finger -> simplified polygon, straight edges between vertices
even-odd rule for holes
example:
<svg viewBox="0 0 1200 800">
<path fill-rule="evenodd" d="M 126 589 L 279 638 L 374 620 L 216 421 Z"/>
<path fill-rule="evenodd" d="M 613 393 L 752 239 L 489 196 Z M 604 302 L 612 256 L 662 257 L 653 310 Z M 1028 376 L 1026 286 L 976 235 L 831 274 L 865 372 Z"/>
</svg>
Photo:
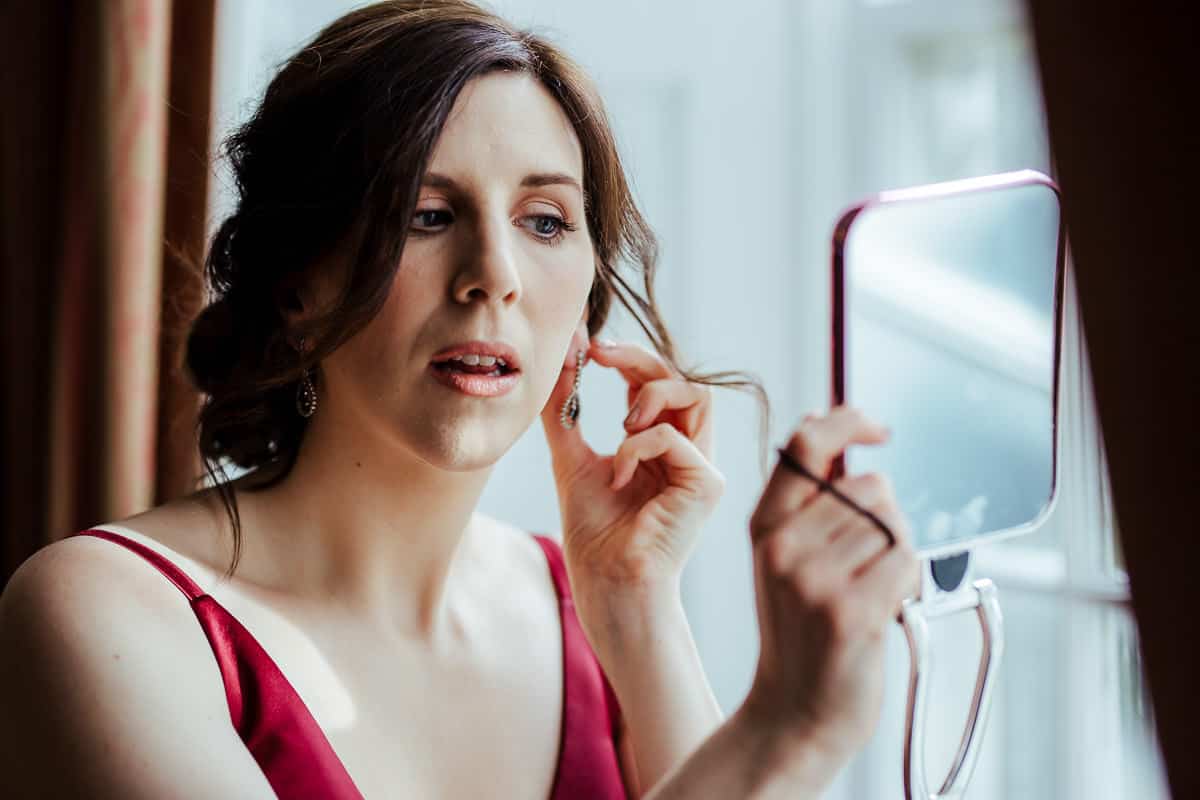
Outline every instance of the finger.
<svg viewBox="0 0 1200 800">
<path fill-rule="evenodd" d="M 639 344 L 626 342 L 613 342 L 606 340 L 593 340 L 588 354 L 596 363 L 617 369 L 625 380 L 634 388 L 654 380 L 678 376 L 662 357 Z"/>
<path fill-rule="evenodd" d="M 659 378 L 642 385 L 638 390 L 625 421 L 625 431 L 638 431 L 656 420 L 665 410 L 680 411 L 693 410 L 700 411 L 706 409 L 712 401 L 712 394 L 704 384 L 695 384 L 681 378 Z M 697 432 L 685 425 L 683 433 L 690 438 L 694 438 Z M 700 414 L 691 414 L 685 422 L 698 423 Z"/>
<path fill-rule="evenodd" d="M 906 542 L 892 547 L 879 557 L 864 571 L 851 581 L 850 590 L 861 596 L 873 609 L 872 616 L 879 630 L 898 615 L 904 600 L 917 594 L 920 588 L 920 563 L 911 547 Z"/>
<path fill-rule="evenodd" d="M 628 484 L 640 463 L 660 459 L 671 472 L 691 474 L 706 482 L 721 479 L 710 463 L 689 439 L 669 424 L 661 423 L 646 430 L 628 437 L 624 440 L 613 457 L 613 479 L 609 486 L 616 491 Z"/>
<path fill-rule="evenodd" d="M 576 371 L 576 354 L 582 347 L 573 339 L 558 380 L 540 416 L 551 456 L 552 468 L 557 476 L 570 475 L 597 456 L 584 439 L 579 424 L 571 429 L 564 428 L 561 422 L 561 413 L 563 405 L 573 388 Z"/>
<path fill-rule="evenodd" d="M 872 472 L 833 481 L 830 490 L 823 492 L 803 507 L 804 512 L 812 511 L 818 518 L 836 517 L 834 536 L 839 533 L 839 529 L 866 521 L 890 544 L 897 539 L 908 537 L 907 522 L 899 510 L 891 480 L 881 473 Z"/>
<path fill-rule="evenodd" d="M 827 476 L 832 460 L 851 444 L 880 444 L 888 439 L 888 431 L 852 407 L 840 406 L 824 416 L 807 414 L 794 431 L 785 448 L 789 454 L 813 474 L 823 477 Z M 782 463 L 777 463 L 751 519 L 751 537 L 762 535 L 782 519 L 802 506 L 819 493 L 819 486 L 809 479 L 795 472 Z"/>
<path fill-rule="evenodd" d="M 861 514 L 831 492 L 825 491 L 817 494 L 797 512 L 811 525 L 827 533 L 826 541 L 830 541 L 840 528 L 864 519 Z M 838 492 L 851 500 L 861 508 L 873 511 L 894 502 L 894 491 L 888 476 L 875 472 L 870 472 L 839 478 L 831 484 Z"/>
<path fill-rule="evenodd" d="M 869 523 L 860 522 L 852 524 L 838 531 L 820 557 L 824 566 L 830 573 L 840 576 L 850 577 L 889 548 L 889 542 Z"/>
<path fill-rule="evenodd" d="M 786 537 L 789 543 L 772 545 L 780 551 L 777 556 L 792 561 L 807 557 L 830 544 L 841 529 L 866 521 L 859 513 L 828 492 L 823 492 L 809 503 L 794 511 L 769 534 L 770 539 L 779 536 Z M 865 473 L 860 475 L 848 476 L 833 482 L 834 487 L 863 507 L 878 507 L 883 505 L 891 495 L 890 485 L 885 477 L 877 473 Z M 885 538 L 877 532 L 880 539 Z"/>
</svg>

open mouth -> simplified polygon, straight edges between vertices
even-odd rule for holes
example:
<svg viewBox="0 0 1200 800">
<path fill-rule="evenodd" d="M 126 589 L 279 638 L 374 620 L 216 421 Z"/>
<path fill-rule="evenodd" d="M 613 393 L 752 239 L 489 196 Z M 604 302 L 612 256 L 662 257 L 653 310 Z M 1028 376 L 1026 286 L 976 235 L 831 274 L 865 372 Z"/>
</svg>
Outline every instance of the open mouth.
<svg viewBox="0 0 1200 800">
<path fill-rule="evenodd" d="M 491 356 L 467 355 L 453 357 L 432 363 L 433 368 L 444 373 L 457 373 L 467 375 L 475 375 L 489 377 L 501 377 L 518 372 L 503 359 Z"/>
</svg>

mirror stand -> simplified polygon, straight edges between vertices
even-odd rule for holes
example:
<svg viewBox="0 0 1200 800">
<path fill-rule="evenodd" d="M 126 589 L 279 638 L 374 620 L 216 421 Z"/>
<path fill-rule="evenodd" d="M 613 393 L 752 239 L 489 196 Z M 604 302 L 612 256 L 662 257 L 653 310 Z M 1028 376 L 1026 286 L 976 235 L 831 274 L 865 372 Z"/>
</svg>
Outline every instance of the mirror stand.
<svg viewBox="0 0 1200 800">
<path fill-rule="evenodd" d="M 966 791 L 979 752 L 1003 649 L 1003 627 L 996 586 L 988 579 L 969 581 L 969 553 L 963 553 L 941 561 L 927 560 L 922 563 L 922 583 L 920 595 L 904 602 L 899 620 L 904 629 L 910 652 L 910 671 L 903 764 L 906 800 L 937 800 L 962 797 Z M 972 701 L 958 749 L 946 778 L 936 793 L 930 792 L 925 773 L 924 755 L 926 711 L 931 663 L 928 623 L 931 619 L 974 610 L 981 628 L 982 649 Z M 946 583 L 947 572 L 958 577 L 952 584 Z M 950 559 L 959 559 L 946 569 Z"/>
</svg>

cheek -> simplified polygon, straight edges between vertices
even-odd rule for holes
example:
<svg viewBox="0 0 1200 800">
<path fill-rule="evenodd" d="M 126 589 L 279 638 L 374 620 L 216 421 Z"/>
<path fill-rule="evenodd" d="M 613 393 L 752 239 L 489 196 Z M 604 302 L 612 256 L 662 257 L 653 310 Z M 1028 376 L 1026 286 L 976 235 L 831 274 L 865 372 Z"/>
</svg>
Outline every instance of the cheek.
<svg viewBox="0 0 1200 800">
<path fill-rule="evenodd" d="M 405 304 L 415 302 L 397 281 L 380 311 L 364 328 L 343 344 L 332 357 L 338 360 L 337 368 L 362 386 L 374 387 L 369 391 L 377 391 L 379 385 L 392 385 L 405 362 L 406 350 L 416 332 L 410 329 L 417 315 L 411 312 L 404 313 Z"/>
<path fill-rule="evenodd" d="M 590 258 L 586 269 L 577 267 L 567 275 L 560 273 L 557 279 L 539 288 L 539 295 L 532 305 L 536 309 L 533 327 L 535 333 L 539 364 L 543 366 L 538 375 L 539 393 L 549 393 L 558 379 L 586 306 L 593 279 Z"/>
<path fill-rule="evenodd" d="M 575 330 L 583 314 L 594 278 L 590 249 L 586 255 L 574 258 L 568 263 L 559 262 L 556 269 L 544 271 L 531 289 L 530 304 L 536 328 L 540 335 L 561 344 L 564 350 L 571 335 Z"/>
</svg>

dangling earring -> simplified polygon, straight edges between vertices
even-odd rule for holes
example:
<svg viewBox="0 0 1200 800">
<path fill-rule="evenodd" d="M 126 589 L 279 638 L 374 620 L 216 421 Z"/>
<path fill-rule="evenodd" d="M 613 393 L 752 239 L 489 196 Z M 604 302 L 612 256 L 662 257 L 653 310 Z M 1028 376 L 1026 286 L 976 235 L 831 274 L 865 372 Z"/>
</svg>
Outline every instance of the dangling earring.
<svg viewBox="0 0 1200 800">
<path fill-rule="evenodd" d="M 579 389 L 581 380 L 581 374 L 585 361 L 585 350 L 577 350 L 576 369 L 573 386 L 568 396 L 564 402 L 560 414 L 560 424 L 567 429 L 574 428 L 580 415 L 581 409 L 580 404 Z"/>
<path fill-rule="evenodd" d="M 312 379 L 313 368 L 305 369 L 304 374 L 297 387 L 296 396 L 296 405 L 297 413 L 303 418 L 310 418 L 316 411 L 318 404 L 318 399 Z M 304 340 L 302 336 L 296 348 L 302 355 L 304 351 Z"/>
</svg>

